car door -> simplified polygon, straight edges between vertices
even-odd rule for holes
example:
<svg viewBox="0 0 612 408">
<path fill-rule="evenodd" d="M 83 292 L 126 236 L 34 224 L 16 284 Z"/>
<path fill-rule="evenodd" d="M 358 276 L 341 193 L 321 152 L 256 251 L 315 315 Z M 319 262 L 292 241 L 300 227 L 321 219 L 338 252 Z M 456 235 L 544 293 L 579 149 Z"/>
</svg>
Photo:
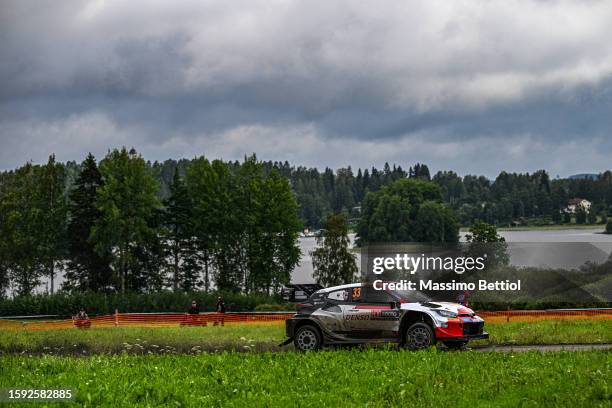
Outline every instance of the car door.
<svg viewBox="0 0 612 408">
<path fill-rule="evenodd" d="M 344 309 L 349 301 L 350 297 L 349 289 L 339 289 L 325 294 L 325 298 L 323 300 L 324 304 L 313 313 L 313 316 L 320 322 L 323 329 L 327 331 L 339 334 L 343 334 L 347 332 L 347 329 L 344 318 Z"/>
<path fill-rule="evenodd" d="M 353 288 L 351 295 L 351 307 L 346 309 L 345 314 L 345 318 L 348 328 L 351 332 L 351 337 L 360 338 L 393 338 L 397 336 L 399 324 L 400 311 L 394 307 L 396 300 L 393 296 L 384 291 L 375 290 L 371 285 L 365 285 L 358 288 Z"/>
</svg>

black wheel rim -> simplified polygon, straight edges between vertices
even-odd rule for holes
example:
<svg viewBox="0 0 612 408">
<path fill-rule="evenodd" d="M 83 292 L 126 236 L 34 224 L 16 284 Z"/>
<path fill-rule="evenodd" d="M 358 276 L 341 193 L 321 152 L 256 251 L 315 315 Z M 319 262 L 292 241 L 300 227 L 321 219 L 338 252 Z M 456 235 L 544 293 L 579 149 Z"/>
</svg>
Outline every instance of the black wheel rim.
<svg viewBox="0 0 612 408">
<path fill-rule="evenodd" d="M 431 342 L 430 338 L 430 334 L 428 330 L 422 327 L 416 327 L 410 331 L 408 336 L 409 338 L 409 344 L 411 348 L 417 349 L 429 347 Z"/>
<path fill-rule="evenodd" d="M 316 333 L 309 329 L 306 329 L 299 332 L 296 339 L 299 349 L 304 350 L 312 350 L 316 349 L 318 341 Z"/>
</svg>

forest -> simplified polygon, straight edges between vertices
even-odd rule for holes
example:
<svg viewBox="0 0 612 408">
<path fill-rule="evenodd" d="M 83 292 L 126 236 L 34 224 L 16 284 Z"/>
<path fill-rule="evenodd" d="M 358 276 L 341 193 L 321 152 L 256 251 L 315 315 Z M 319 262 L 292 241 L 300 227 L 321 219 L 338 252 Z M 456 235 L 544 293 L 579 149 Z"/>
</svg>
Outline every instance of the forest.
<svg viewBox="0 0 612 408">
<path fill-rule="evenodd" d="M 417 163 L 405 170 L 399 165 L 385 163 L 382 169 L 370 168 L 353 170 L 351 166 L 334 170 L 327 168 L 323 170 L 292 165 L 287 162 L 261 162 L 266 172 L 276 169 L 281 175 L 289 180 L 299 205 L 299 216 L 305 227 L 313 229 L 321 228 L 328 214 L 343 212 L 352 223 L 356 224 L 361 215 L 361 206 L 367 192 L 375 192 L 399 179 L 412 178 L 431 181 L 440 186 L 443 201 L 455 211 L 461 226 L 469 226 L 475 218 L 499 226 L 510 226 L 518 224 L 556 224 L 574 222 L 574 217 L 567 218 L 563 211 L 570 198 L 584 198 L 593 203 L 590 220 L 587 213 L 584 220 L 577 219 L 579 223 L 605 223 L 607 217 L 612 214 L 612 172 L 608 170 L 594 177 L 568 178 L 552 178 L 544 169 L 531 173 L 511 173 L 503 171 L 493 180 L 481 175 L 460 175 L 450 170 L 441 170 L 432 175 L 426 164 Z M 161 185 L 160 195 L 167 196 L 175 169 L 182 173 L 189 167 L 190 160 L 148 163 Z M 231 166 L 238 166 L 240 162 L 231 162 Z"/>
<path fill-rule="evenodd" d="M 523 224 L 605 223 L 612 210 L 612 173 L 607 171 L 595 177 L 552 179 L 544 169 L 531 173 L 500 173 L 494 180 L 474 175 L 460 176 L 452 171 L 439 171 L 431 176 L 428 165 L 417 163 L 404 170 L 401 166 L 385 163 L 382 169 L 320 169 L 293 165 L 287 162 L 260 161 L 254 155 L 238 161 L 209 160 L 205 157 L 159 162 L 147 161 L 133 149 L 110 150 L 99 162 L 90 154 L 81 162 L 58 163 L 52 154 L 44 165 L 27 163 L 16 169 L 0 173 L 0 293 L 4 294 L 9 285 L 17 295 L 28 295 L 44 278 L 50 282 L 50 291 L 103 292 L 153 292 L 165 289 L 186 291 L 215 289 L 237 293 L 275 293 L 288 281 L 301 255 L 296 241 L 302 230 L 323 228 L 329 215 L 341 214 L 358 237 L 358 242 L 411 241 L 457 241 L 459 226 L 470 226 L 476 219 L 499 226 Z M 578 197 L 589 200 L 593 205 L 588 213 L 571 215 L 563 211 L 569 199 Z M 54 278 L 60 269 L 66 272 L 62 288 L 54 288 Z"/>
</svg>

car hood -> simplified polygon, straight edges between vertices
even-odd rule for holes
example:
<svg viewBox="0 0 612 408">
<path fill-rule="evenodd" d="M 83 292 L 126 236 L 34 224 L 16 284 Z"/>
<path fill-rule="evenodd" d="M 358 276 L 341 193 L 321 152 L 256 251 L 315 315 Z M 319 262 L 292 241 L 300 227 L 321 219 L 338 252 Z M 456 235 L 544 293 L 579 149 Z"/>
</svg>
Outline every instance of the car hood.
<svg viewBox="0 0 612 408">
<path fill-rule="evenodd" d="M 458 315 L 470 315 L 470 316 L 474 315 L 474 311 L 471 309 L 460 304 L 451 302 L 444 302 L 430 301 L 428 302 L 421 302 L 420 305 L 424 307 L 428 308 L 432 310 L 444 310 L 452 312 Z M 410 307 L 407 303 L 405 309 L 409 309 Z"/>
</svg>

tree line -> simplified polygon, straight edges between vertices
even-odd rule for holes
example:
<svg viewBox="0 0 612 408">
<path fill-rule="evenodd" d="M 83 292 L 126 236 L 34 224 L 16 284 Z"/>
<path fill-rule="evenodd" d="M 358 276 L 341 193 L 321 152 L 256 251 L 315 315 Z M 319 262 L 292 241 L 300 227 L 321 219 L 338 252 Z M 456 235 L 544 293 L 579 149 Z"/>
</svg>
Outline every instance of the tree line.
<svg viewBox="0 0 612 408">
<path fill-rule="evenodd" d="M 607 217 L 612 214 L 612 172 L 606 171 L 593 178 L 566 179 L 560 178 L 551 178 L 545 170 L 539 170 L 533 173 L 511 173 L 503 171 L 493 180 L 483 176 L 471 175 L 460 176 L 452 171 L 442 171 L 432 174 L 427 165 L 418 163 L 405 170 L 400 166 L 385 163 L 382 169 L 375 168 L 354 170 L 351 166 L 334 170 L 327 168 L 323 170 L 293 165 L 288 162 L 263 161 L 261 165 L 265 174 L 274 170 L 289 181 L 298 202 L 298 215 L 304 227 L 315 229 L 323 228 L 329 214 L 342 213 L 354 227 L 360 220 L 364 198 L 368 192 L 377 192 L 383 187 L 401 179 L 410 178 L 434 182 L 441 188 L 442 201 L 455 210 L 460 225 L 469 227 L 475 219 L 482 220 L 498 226 L 507 226 L 516 223 L 568 223 L 573 220 L 582 223 L 605 222 Z M 185 174 L 193 160 L 183 159 L 160 162 L 145 162 L 153 176 L 159 183 L 158 195 L 162 200 L 170 197 L 170 188 L 175 173 Z M 585 198 L 593 203 L 592 211 L 570 217 L 563 212 L 570 198 Z M 68 183 L 72 183 L 80 171 L 80 164 L 68 162 L 63 166 L 67 174 Z M 239 167 L 240 163 L 236 161 L 226 163 L 231 168 Z"/>
<path fill-rule="evenodd" d="M 483 176 L 471 175 L 460 176 L 452 171 L 441 171 L 431 174 L 427 165 L 418 163 L 405 170 L 400 166 L 385 163 L 382 169 L 375 168 L 354 170 L 351 166 L 334 170 L 327 168 L 323 170 L 292 165 L 287 162 L 262 162 L 266 172 L 276 169 L 284 177 L 288 179 L 299 203 L 299 216 L 304 226 L 313 229 L 323 228 L 329 214 L 342 213 L 355 228 L 362 215 L 364 200 L 368 192 L 376 192 L 395 181 L 408 178 L 433 182 L 440 187 L 441 200 L 455 211 L 460 225 L 469 227 L 475 219 L 499 226 L 507 226 L 517 223 L 567 223 L 571 222 L 586 223 L 605 222 L 612 213 L 612 171 L 606 171 L 593 178 L 551 178 L 545 170 L 539 170 L 533 173 L 511 173 L 503 171 L 493 180 Z M 175 167 L 183 169 L 189 166 L 190 160 L 169 160 L 162 163 L 155 162 L 150 165 L 162 185 L 162 196 L 168 194 Z M 571 198 L 584 198 L 593 203 L 592 212 L 569 216 L 563 210 Z"/>
<path fill-rule="evenodd" d="M 82 162 L 58 163 L 52 155 L 45 165 L 26 164 L 17 169 L 0 173 L 0 293 L 10 285 L 19 294 L 28 294 L 46 277 L 55 292 L 55 278 L 60 268 L 66 271 L 63 289 L 78 291 L 150 292 L 165 288 L 182 291 L 217 289 L 244 293 L 259 292 L 272 293 L 289 280 L 291 272 L 299 260 L 298 233 L 303 227 L 320 228 L 338 214 L 353 227 L 360 242 L 419 241 L 457 241 L 459 225 L 469 226 L 477 219 L 496 225 L 507 225 L 520 220 L 537 220 L 542 223 L 569 222 L 563 210 L 569 198 L 579 197 L 590 200 L 594 204 L 588 214 L 579 212 L 574 216 L 577 222 L 604 222 L 612 209 L 612 173 L 607 171 L 594 178 L 576 179 L 551 179 L 543 169 L 532 174 L 501 172 L 495 180 L 473 175 L 459 176 L 451 171 L 440 171 L 432 176 L 426 165 L 417 163 L 406 171 L 400 166 L 385 164 L 382 170 L 342 168 L 337 170 L 296 167 L 286 162 L 260 162 L 253 155 L 241 161 L 210 161 L 203 157 L 181 161 L 148 162 L 133 150 L 124 149 L 111 150 L 99 163 L 91 154 Z M 347 256 L 347 277 L 352 269 Z"/>
<path fill-rule="evenodd" d="M 227 163 L 202 157 L 192 160 L 187 168 L 176 167 L 164 199 L 160 194 L 160 186 L 153 167 L 134 151 L 123 148 L 110 151 L 99 164 L 91 154 L 77 167 L 59 164 L 52 155 L 47 164 L 39 166 L 28 163 L 18 169 L 0 174 L 0 289 L 3 294 L 9 284 L 19 296 L 29 294 L 46 277 L 53 293 L 57 271 L 66 268 L 63 289 L 75 291 L 114 292 L 153 292 L 169 287 L 180 291 L 209 290 L 213 285 L 217 290 L 248 294 L 254 292 L 275 293 L 283 283 L 287 283 L 300 255 L 297 240 L 302 225 L 298 216 L 298 205 L 289 183 L 276 169 L 268 169 L 252 155 L 239 163 Z"/>
<path fill-rule="evenodd" d="M 509 225 L 516 221 L 525 222 L 531 220 L 544 224 L 551 223 L 570 223 L 571 217 L 564 210 L 571 198 L 583 198 L 593 203 L 590 212 L 578 211 L 574 218 L 577 223 L 605 223 L 612 212 L 612 171 L 606 171 L 593 178 L 569 179 L 551 179 L 546 171 L 540 170 L 533 173 L 513 173 L 501 172 L 492 182 L 486 178 L 469 175 L 462 177 L 451 171 L 441 171 L 435 174 L 432 180 L 441 187 L 444 201 L 450 204 L 456 211 L 462 225 L 470 225 L 474 220 L 479 219 L 495 225 Z"/>
</svg>

